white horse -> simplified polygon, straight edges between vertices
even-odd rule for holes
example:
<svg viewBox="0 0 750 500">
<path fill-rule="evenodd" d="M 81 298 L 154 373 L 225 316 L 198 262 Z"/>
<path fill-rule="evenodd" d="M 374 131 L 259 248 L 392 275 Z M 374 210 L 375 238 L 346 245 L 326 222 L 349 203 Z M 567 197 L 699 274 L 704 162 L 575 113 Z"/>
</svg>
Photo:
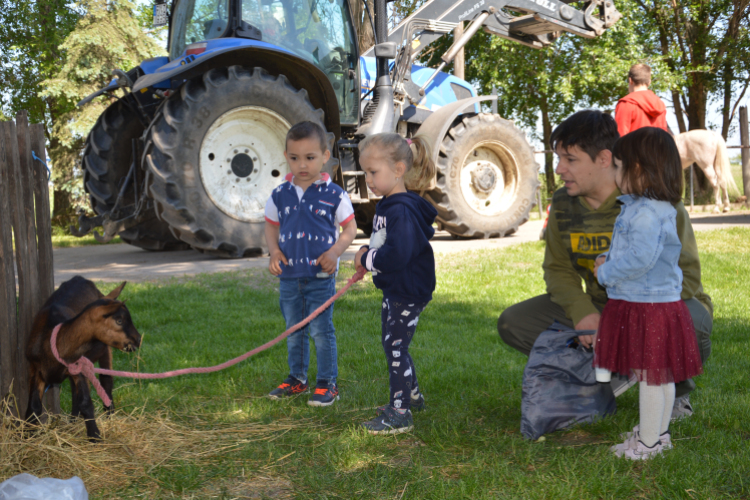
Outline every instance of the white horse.
<svg viewBox="0 0 750 500">
<path fill-rule="evenodd" d="M 721 200 L 722 193 L 724 204 L 723 209 L 724 213 L 730 210 L 728 192 L 739 193 L 739 191 L 731 173 L 731 167 L 727 153 L 725 141 L 720 134 L 709 130 L 695 129 L 675 136 L 675 141 L 677 145 L 684 169 L 695 163 L 701 168 L 714 191 L 716 205 L 713 211 L 719 213 L 722 207 Z"/>
</svg>

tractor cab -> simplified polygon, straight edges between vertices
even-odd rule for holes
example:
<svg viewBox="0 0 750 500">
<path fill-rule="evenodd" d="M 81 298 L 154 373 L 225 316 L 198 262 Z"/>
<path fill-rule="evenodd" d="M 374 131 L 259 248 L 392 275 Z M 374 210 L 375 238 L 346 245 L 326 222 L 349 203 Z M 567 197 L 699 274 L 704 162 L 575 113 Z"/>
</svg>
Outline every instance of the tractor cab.
<svg viewBox="0 0 750 500">
<path fill-rule="evenodd" d="M 219 48 L 226 48 L 228 43 L 235 47 L 264 44 L 276 47 L 313 64 L 325 74 L 334 90 L 338 102 L 341 123 L 357 124 L 358 115 L 358 85 L 357 81 L 358 59 L 356 37 L 347 0 L 176 0 L 172 5 L 168 40 L 169 60 L 183 60 L 187 56 L 201 56 Z"/>
</svg>

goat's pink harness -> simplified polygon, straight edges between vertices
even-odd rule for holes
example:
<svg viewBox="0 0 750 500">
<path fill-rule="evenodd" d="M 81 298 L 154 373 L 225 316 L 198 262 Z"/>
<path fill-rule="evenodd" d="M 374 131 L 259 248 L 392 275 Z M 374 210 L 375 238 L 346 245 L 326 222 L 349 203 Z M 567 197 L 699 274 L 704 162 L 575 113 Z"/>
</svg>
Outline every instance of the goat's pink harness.
<svg viewBox="0 0 750 500">
<path fill-rule="evenodd" d="M 51 337 L 51 349 L 55 358 L 66 367 L 71 375 L 83 374 L 92 384 L 95 388 L 97 393 L 106 406 L 111 406 L 112 402 L 101 385 L 95 374 L 142 379 L 163 379 L 187 374 L 204 373 L 209 373 L 222 370 L 241 362 L 256 354 L 269 348 L 287 337 L 295 331 L 305 326 L 326 309 L 355 283 L 363 278 L 366 271 L 362 270 L 357 273 L 333 296 L 306 318 L 297 324 L 289 328 L 283 333 L 274 339 L 240 356 L 218 365 L 207 367 L 187 368 L 160 373 L 141 373 L 111 370 L 94 367 L 93 362 L 84 356 L 72 363 L 67 363 L 60 357 L 57 347 L 57 336 L 62 324 L 55 325 Z"/>
</svg>

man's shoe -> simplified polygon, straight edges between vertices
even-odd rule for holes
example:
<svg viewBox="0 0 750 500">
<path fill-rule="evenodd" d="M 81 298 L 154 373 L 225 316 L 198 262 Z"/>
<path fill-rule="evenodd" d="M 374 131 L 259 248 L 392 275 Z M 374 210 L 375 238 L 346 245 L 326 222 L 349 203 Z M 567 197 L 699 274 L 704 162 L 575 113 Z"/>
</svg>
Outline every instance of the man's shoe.
<svg viewBox="0 0 750 500">
<path fill-rule="evenodd" d="M 271 391 L 268 395 L 271 399 L 279 400 L 288 397 L 294 396 L 302 393 L 308 391 L 308 384 L 300 381 L 295 378 L 290 376 L 275 389 Z"/>
<path fill-rule="evenodd" d="M 413 430 L 413 421 L 411 411 L 407 410 L 403 415 L 393 408 L 389 406 L 380 414 L 373 419 L 361 424 L 370 434 L 381 435 L 397 434 L 407 432 Z"/>
<path fill-rule="evenodd" d="M 660 442 L 661 440 L 663 450 L 667 450 L 672 449 L 671 434 L 669 430 L 659 436 Z M 633 428 L 632 432 L 628 432 L 620 434 L 620 438 L 626 440 L 626 442 L 639 432 L 639 425 L 637 425 Z M 615 446 L 621 446 L 620 444 Z"/>
<path fill-rule="evenodd" d="M 688 394 L 679 398 L 676 398 L 673 407 L 671 415 L 671 420 L 674 421 L 691 416 L 694 411 L 690 403 Z"/>
<path fill-rule="evenodd" d="M 411 398 L 410 406 L 410 410 L 414 412 L 418 412 L 423 411 L 426 407 L 425 400 L 422 394 L 423 393 L 419 393 L 417 398 Z M 387 404 L 376 408 L 376 415 L 382 414 L 391 405 Z"/>
<path fill-rule="evenodd" d="M 337 387 L 335 384 L 330 384 L 323 382 L 318 382 L 312 397 L 308 401 L 308 405 L 321 407 L 324 406 L 331 406 L 339 397 Z"/>
</svg>

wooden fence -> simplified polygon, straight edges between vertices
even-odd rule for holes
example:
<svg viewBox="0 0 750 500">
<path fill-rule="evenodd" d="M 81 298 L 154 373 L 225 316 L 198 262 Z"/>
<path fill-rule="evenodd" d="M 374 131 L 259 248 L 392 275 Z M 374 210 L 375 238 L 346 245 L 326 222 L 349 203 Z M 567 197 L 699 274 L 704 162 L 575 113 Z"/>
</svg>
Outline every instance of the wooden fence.
<svg viewBox="0 0 750 500">
<path fill-rule="evenodd" d="M 42 160 L 46 160 L 44 128 L 41 124 L 29 125 L 27 112 L 20 112 L 14 122 L 0 122 L 0 396 L 11 399 L 10 392 L 16 398 L 11 407 L 14 412 L 16 408 L 22 417 L 26 409 L 28 393 L 28 368 L 25 356 L 26 339 L 31 329 L 34 316 L 54 290 L 48 171 Z M 48 410 L 59 413 L 59 394 L 57 390 L 50 390 L 47 399 Z"/>
</svg>

